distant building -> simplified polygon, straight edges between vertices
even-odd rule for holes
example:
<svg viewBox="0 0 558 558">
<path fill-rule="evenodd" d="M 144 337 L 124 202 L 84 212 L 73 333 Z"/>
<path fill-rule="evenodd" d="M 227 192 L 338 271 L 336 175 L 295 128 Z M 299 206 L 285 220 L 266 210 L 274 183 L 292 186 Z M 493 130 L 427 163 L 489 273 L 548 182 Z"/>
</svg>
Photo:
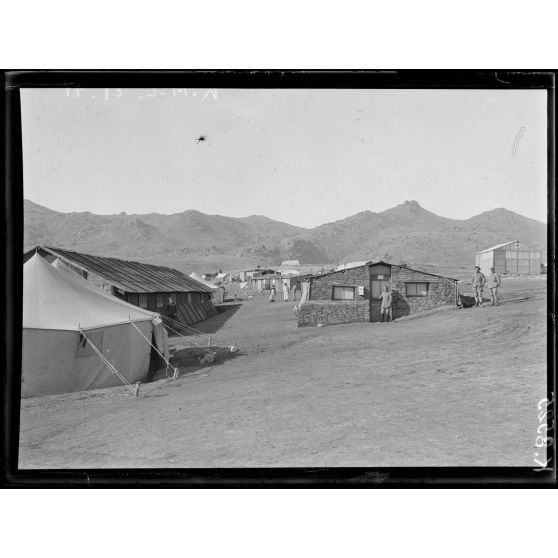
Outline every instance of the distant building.
<svg viewBox="0 0 558 558">
<path fill-rule="evenodd" d="M 300 290 L 301 288 L 300 286 L 303 281 L 312 277 L 311 273 L 304 274 L 297 271 L 290 270 L 292 272 L 281 272 L 281 283 L 286 283 L 290 290 L 296 289 Z"/>
<path fill-rule="evenodd" d="M 273 273 L 275 271 L 262 268 L 258 266 L 257 268 L 241 271 L 238 274 L 240 281 L 244 282 L 252 280 L 254 276 L 265 272 L 269 272 Z"/>
<path fill-rule="evenodd" d="M 24 253 L 24 263 L 37 252 L 51 262 L 57 259 L 65 266 L 117 298 L 144 309 L 163 314 L 171 295 L 178 309 L 176 317 L 181 322 L 188 325 L 203 321 L 218 313 L 211 300 L 213 290 L 179 271 L 171 268 L 112 258 L 80 253 L 64 249 L 40 246 Z"/>
<path fill-rule="evenodd" d="M 261 269 L 261 268 L 257 270 L 258 271 L 251 276 L 254 281 L 259 278 L 263 276 L 273 275 L 278 274 L 278 272 L 274 270 L 270 269 Z"/>
<path fill-rule="evenodd" d="M 257 290 L 261 292 L 262 291 L 270 290 L 272 282 L 274 280 L 277 290 L 281 284 L 281 275 L 274 272 L 266 272 L 252 278 Z"/>
<path fill-rule="evenodd" d="M 460 302 L 457 280 L 443 276 L 403 267 L 384 262 L 373 262 L 369 261 L 354 267 L 324 273 L 310 277 L 309 298 L 298 308 L 298 326 L 314 326 L 319 323 L 330 325 L 354 322 L 376 322 L 381 320 L 381 307 L 380 294 L 387 285 L 392 293 L 392 315 L 393 319 L 447 305 L 457 306 Z"/>
<path fill-rule="evenodd" d="M 493 266 L 495 271 L 500 274 L 527 275 L 537 275 L 541 274 L 542 254 L 541 250 L 518 240 L 496 245 L 478 252 L 476 255 L 475 265 L 479 266 L 484 274 L 488 274 Z"/>
<path fill-rule="evenodd" d="M 281 266 L 300 266 L 299 260 L 286 260 L 281 263 Z"/>
<path fill-rule="evenodd" d="M 196 272 L 192 272 L 189 276 L 193 279 L 204 285 L 208 287 L 213 291 L 212 296 L 212 300 L 213 304 L 221 304 L 224 302 L 225 294 L 225 288 L 220 285 L 216 285 L 208 281 L 206 281 L 200 276 Z"/>
</svg>

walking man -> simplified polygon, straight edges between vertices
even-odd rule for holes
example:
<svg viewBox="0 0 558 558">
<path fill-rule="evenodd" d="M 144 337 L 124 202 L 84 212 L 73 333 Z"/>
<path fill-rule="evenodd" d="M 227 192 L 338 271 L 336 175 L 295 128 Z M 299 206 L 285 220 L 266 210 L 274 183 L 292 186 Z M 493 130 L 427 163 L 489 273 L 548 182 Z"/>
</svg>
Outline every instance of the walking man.
<svg viewBox="0 0 558 558">
<path fill-rule="evenodd" d="M 289 299 L 289 287 L 287 282 L 285 280 L 282 284 L 284 301 L 288 301 Z"/>
<path fill-rule="evenodd" d="M 483 299 L 482 298 L 483 292 L 483 288 L 486 283 L 486 277 L 481 271 L 480 266 L 475 266 L 474 271 L 472 278 L 472 287 L 473 293 L 475 300 L 475 306 L 480 307 L 482 306 Z"/>
<path fill-rule="evenodd" d="M 491 297 L 491 304 L 498 306 L 498 299 L 497 295 L 498 289 L 501 284 L 501 278 L 499 274 L 495 272 L 494 267 L 490 267 L 490 274 L 488 278 L 488 287 L 490 291 Z"/>
<path fill-rule="evenodd" d="M 392 312 L 391 308 L 392 300 L 392 296 L 388 286 L 384 286 L 384 292 L 381 293 L 379 299 L 383 300 L 382 301 L 381 306 L 381 322 L 385 321 L 384 320 L 384 314 L 386 317 L 386 321 L 392 321 Z"/>
<path fill-rule="evenodd" d="M 270 289 L 270 293 L 269 302 L 275 302 L 276 291 L 275 280 L 272 280 L 271 282 Z"/>
</svg>

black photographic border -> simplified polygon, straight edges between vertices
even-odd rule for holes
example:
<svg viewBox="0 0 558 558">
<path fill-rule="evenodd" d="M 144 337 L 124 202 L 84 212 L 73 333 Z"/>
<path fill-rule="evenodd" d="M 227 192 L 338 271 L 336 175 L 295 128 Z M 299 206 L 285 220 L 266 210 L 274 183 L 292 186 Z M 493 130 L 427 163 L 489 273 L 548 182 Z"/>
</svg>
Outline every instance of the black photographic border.
<svg viewBox="0 0 558 558">
<path fill-rule="evenodd" d="M 4 356 L 2 401 L 3 421 L 2 484 L 7 487 L 163 487 L 318 488 L 509 487 L 547 488 L 556 485 L 556 415 L 555 388 L 556 382 L 555 267 L 555 72 L 546 70 L 470 70 L 448 71 L 366 70 L 125 70 L 14 70 L 4 72 L 5 146 L 5 208 L 2 216 L 4 248 L 3 270 L 5 301 L 3 328 Z M 430 89 L 543 89 L 547 91 L 548 264 L 547 363 L 548 432 L 555 442 L 547 448 L 548 469 L 537 470 L 537 464 L 531 467 L 450 467 L 260 468 L 134 469 L 100 469 L 18 470 L 19 441 L 22 317 L 21 299 L 23 275 L 23 175 L 20 88 L 39 88 L 60 87 L 135 88 L 197 88 Z"/>
</svg>

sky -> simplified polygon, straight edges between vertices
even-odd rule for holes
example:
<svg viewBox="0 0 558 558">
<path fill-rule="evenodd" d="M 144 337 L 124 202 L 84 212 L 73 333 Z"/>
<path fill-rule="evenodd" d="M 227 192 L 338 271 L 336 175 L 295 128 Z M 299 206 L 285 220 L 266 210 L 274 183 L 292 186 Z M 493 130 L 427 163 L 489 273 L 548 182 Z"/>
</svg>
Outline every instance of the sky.
<svg viewBox="0 0 558 558">
<path fill-rule="evenodd" d="M 22 89 L 22 117 L 24 196 L 34 202 L 62 212 L 85 211 L 102 214 L 126 213 L 178 213 L 189 209 L 234 217 L 259 215 L 307 228 L 344 218 L 364 210 L 380 212 L 408 200 L 416 200 L 425 208 L 446 218 L 465 219 L 499 206 L 546 223 L 547 215 L 547 137 L 546 92 L 534 90 L 397 90 L 297 89 Z"/>
</svg>

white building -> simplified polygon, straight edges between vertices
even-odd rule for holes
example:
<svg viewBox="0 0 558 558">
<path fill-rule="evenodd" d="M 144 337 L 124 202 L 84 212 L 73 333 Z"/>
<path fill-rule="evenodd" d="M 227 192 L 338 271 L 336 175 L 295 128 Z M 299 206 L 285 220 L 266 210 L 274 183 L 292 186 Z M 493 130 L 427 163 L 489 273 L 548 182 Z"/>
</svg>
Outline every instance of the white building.
<svg viewBox="0 0 558 558">
<path fill-rule="evenodd" d="M 527 275 L 539 275 L 541 272 L 542 254 L 541 250 L 518 240 L 496 245 L 476 253 L 476 263 L 485 275 L 489 273 L 492 266 L 497 273 L 502 274 Z"/>
</svg>

